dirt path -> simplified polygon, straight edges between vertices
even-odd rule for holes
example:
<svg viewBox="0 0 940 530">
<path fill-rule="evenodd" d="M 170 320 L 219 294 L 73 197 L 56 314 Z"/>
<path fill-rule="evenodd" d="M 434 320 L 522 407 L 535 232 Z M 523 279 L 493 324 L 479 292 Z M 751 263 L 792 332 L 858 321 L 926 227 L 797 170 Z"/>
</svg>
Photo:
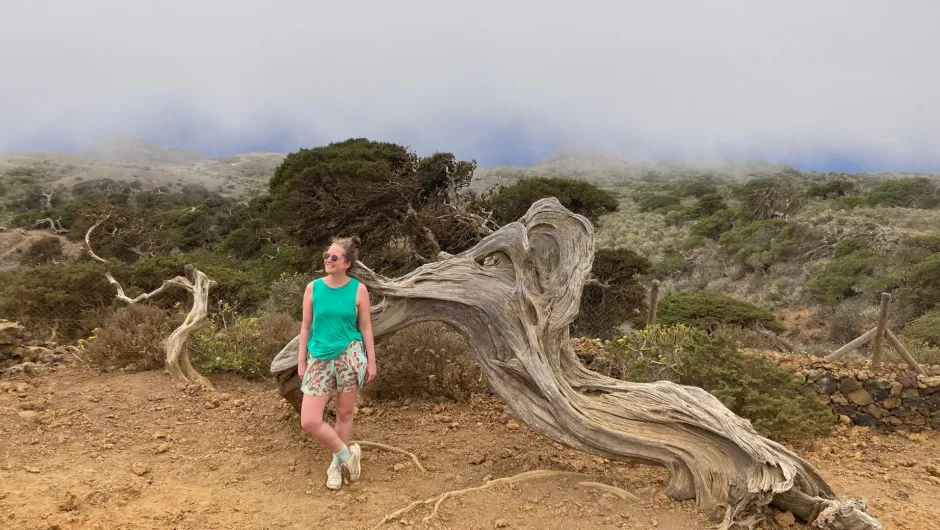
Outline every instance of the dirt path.
<svg viewBox="0 0 940 530">
<path fill-rule="evenodd" d="M 365 451 L 362 481 L 333 493 L 322 487 L 329 455 L 300 431 L 297 417 L 268 384 L 215 376 L 218 394 L 195 393 L 173 386 L 163 373 L 98 375 L 73 365 L 35 379 L 0 384 L 0 529 L 306 529 L 326 524 L 345 529 L 370 529 L 386 514 L 447 490 L 481 485 L 487 477 L 501 477 L 537 468 L 595 473 L 598 481 L 626 488 L 643 499 L 639 504 L 578 486 L 578 479 L 552 478 L 496 488 L 448 500 L 430 523 L 421 522 L 431 511 L 423 507 L 387 527 L 491 529 L 497 527 L 544 529 L 693 529 L 711 526 L 693 503 L 669 502 L 659 493 L 668 477 L 662 469 L 608 462 L 560 447 L 508 419 L 499 400 L 477 399 L 465 405 L 426 402 L 362 403 L 355 437 L 396 445 L 417 453 L 429 471 L 423 475 L 405 456 L 377 451 Z M 940 485 L 929 478 L 925 465 L 940 465 L 940 446 L 936 437 L 883 436 L 852 428 L 804 453 L 843 495 L 864 495 L 887 528 L 914 529 L 940 528 Z"/>
</svg>

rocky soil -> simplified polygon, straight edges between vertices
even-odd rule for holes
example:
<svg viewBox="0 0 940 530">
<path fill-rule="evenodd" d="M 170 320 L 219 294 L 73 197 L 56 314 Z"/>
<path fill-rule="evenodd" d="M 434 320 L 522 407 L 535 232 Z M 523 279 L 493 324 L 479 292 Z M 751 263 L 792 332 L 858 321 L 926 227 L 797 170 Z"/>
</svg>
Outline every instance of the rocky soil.
<svg viewBox="0 0 940 530">
<path fill-rule="evenodd" d="M 162 372 L 99 374 L 79 364 L 58 364 L 41 373 L 0 382 L 0 528 L 31 530 L 106 529 L 302 529 L 322 527 L 373 529 L 386 514 L 448 490 L 478 486 L 487 480 L 536 469 L 580 471 L 591 478 L 548 478 L 491 488 L 446 500 L 435 518 L 422 522 L 432 511 L 423 506 L 382 528 L 695 529 L 714 526 L 694 504 L 669 501 L 661 493 L 667 477 L 663 469 L 610 462 L 555 445 L 509 418 L 499 400 L 478 397 L 463 405 L 427 401 L 361 402 L 355 438 L 395 445 L 416 453 L 428 470 L 423 474 L 406 456 L 372 449 L 365 451 L 362 481 L 332 493 L 323 487 L 329 455 L 300 431 L 298 417 L 277 395 L 270 382 L 250 382 L 230 377 L 212 377 L 218 392 L 208 393 L 172 384 Z M 887 529 L 937 529 L 940 518 L 940 441 L 932 431 L 913 434 L 878 434 L 866 428 L 841 426 L 836 435 L 799 449 L 841 494 L 865 497 Z M 624 500 L 608 492 L 578 485 L 582 479 L 618 486 L 635 494 L 640 500 Z M 779 512 L 763 523 L 762 528 L 805 528 Z"/>
</svg>

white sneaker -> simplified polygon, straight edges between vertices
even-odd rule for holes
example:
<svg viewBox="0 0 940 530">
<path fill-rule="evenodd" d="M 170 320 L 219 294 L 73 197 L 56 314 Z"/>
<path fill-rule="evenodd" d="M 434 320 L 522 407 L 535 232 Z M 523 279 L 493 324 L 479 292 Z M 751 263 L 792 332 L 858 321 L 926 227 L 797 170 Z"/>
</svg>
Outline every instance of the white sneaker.
<svg viewBox="0 0 940 530">
<path fill-rule="evenodd" d="M 331 463 L 327 473 L 326 488 L 333 490 L 337 490 L 341 488 L 343 483 L 342 470 L 342 465 L 337 463 Z"/>
<path fill-rule="evenodd" d="M 348 473 L 349 482 L 355 482 L 360 478 L 361 472 L 361 449 L 358 444 L 354 444 L 348 448 L 351 455 L 350 459 L 346 462 L 342 464 L 343 467 Z"/>
</svg>

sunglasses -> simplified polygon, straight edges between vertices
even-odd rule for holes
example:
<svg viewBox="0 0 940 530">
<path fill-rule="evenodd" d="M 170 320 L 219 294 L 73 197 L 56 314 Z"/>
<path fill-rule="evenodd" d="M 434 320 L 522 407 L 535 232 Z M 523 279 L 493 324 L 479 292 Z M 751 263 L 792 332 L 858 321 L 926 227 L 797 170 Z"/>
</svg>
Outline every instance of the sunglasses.
<svg viewBox="0 0 940 530">
<path fill-rule="evenodd" d="M 341 259 L 341 256 L 335 255 L 336 254 L 331 254 L 328 252 L 324 252 L 323 255 L 323 259 L 326 260 L 328 259 L 333 262 L 336 262 Z"/>
</svg>

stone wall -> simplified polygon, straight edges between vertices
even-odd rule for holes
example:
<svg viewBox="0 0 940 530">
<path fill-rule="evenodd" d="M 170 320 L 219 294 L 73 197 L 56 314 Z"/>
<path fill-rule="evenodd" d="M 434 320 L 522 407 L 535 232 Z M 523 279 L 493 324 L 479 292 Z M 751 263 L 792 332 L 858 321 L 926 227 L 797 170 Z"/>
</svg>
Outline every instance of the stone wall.
<svg viewBox="0 0 940 530">
<path fill-rule="evenodd" d="M 927 429 L 940 430 L 940 366 L 923 366 L 928 375 L 919 375 L 904 364 L 883 364 L 877 372 L 871 369 L 870 360 L 859 361 L 827 363 L 817 356 L 764 354 L 780 364 L 795 369 L 798 380 L 805 392 L 814 393 L 824 402 L 829 404 L 844 422 L 886 430 L 920 431 Z"/>
</svg>

